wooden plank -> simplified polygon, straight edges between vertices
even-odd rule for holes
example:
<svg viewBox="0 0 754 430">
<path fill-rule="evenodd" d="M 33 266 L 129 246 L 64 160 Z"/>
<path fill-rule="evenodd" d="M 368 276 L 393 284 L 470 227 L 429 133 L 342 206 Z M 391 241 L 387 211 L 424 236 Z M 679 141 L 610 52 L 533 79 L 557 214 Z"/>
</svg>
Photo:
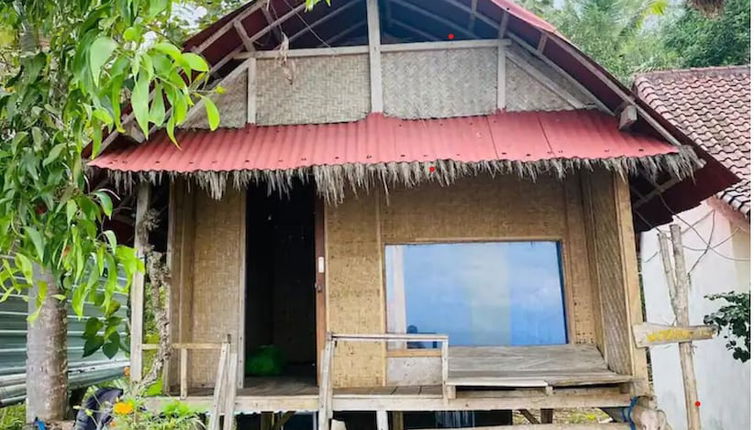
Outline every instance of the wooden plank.
<svg viewBox="0 0 754 430">
<path fill-rule="evenodd" d="M 188 396 L 188 349 L 184 348 L 180 348 L 180 398 L 185 400 Z"/>
<path fill-rule="evenodd" d="M 385 333 L 383 334 L 332 334 L 332 338 L 338 341 L 361 342 L 390 341 L 434 342 L 440 342 L 445 341 L 449 338 L 445 335 L 423 334 L 401 334 Z"/>
<path fill-rule="evenodd" d="M 257 72 L 257 61 L 255 57 L 250 57 L 247 61 L 247 124 L 256 124 L 257 106 L 257 78 L 256 80 Z"/>
<path fill-rule="evenodd" d="M 496 48 L 501 45 L 508 46 L 511 42 L 506 39 L 481 39 L 477 40 L 451 41 L 441 41 L 419 42 L 407 43 L 383 44 L 380 48 L 381 52 L 401 52 L 424 51 L 444 50 Z"/>
<path fill-rule="evenodd" d="M 314 219 L 315 263 L 315 302 L 317 367 L 317 379 L 318 383 L 322 382 L 320 378 L 322 367 L 322 354 L 325 347 L 327 329 L 326 296 L 327 298 L 326 271 L 326 238 L 325 203 L 323 197 L 315 196 Z"/>
<path fill-rule="evenodd" d="M 519 412 L 532 424 L 540 424 L 539 419 L 535 418 L 537 417 L 527 409 L 520 409 Z"/>
<path fill-rule="evenodd" d="M 389 430 L 387 412 L 384 410 L 379 410 L 377 411 L 376 412 L 376 418 L 377 430 Z"/>
<path fill-rule="evenodd" d="M 133 275 L 131 287 L 131 338 L 130 363 L 131 367 L 130 375 L 133 382 L 141 381 L 143 370 L 142 354 L 144 313 L 144 277 L 146 275 L 142 272 L 138 272 Z M 147 244 L 142 242 L 139 232 L 140 225 L 143 221 L 149 208 L 150 200 L 150 184 L 147 182 L 140 182 L 138 186 L 136 205 L 134 247 L 136 251 L 137 258 L 144 260 L 144 252 Z"/>
<path fill-rule="evenodd" d="M 334 344 L 332 339 L 326 339 L 325 347 L 322 353 L 322 365 L 320 373 L 318 412 L 318 430 L 329 430 L 329 412 L 332 408 L 331 401 L 332 401 L 330 384 L 332 384 L 331 377 L 333 348 Z"/>
<path fill-rule="evenodd" d="M 391 430 L 403 430 L 405 429 L 404 420 L 404 416 L 403 412 L 399 411 L 395 411 L 391 413 L 392 423 L 392 425 Z"/>
<path fill-rule="evenodd" d="M 222 428 L 225 430 L 233 430 L 236 424 L 235 417 L 235 404 L 237 391 L 236 386 L 237 377 L 239 368 L 237 362 L 239 354 L 235 351 L 231 351 L 228 356 L 228 372 L 226 384 L 225 403 L 223 411 L 224 419 Z"/>
<path fill-rule="evenodd" d="M 442 353 L 441 349 L 430 349 L 418 348 L 416 349 L 389 349 L 387 352 L 387 357 L 392 358 L 404 358 L 427 357 L 441 357 Z"/>
<path fill-rule="evenodd" d="M 211 36 L 193 49 L 199 52 L 203 51 L 210 46 L 232 28 L 234 27 L 235 23 L 241 21 L 267 4 L 267 1 L 260 1 L 255 4 L 250 6 L 249 8 L 242 12 L 232 20 L 224 25 Z"/>
<path fill-rule="evenodd" d="M 313 57 L 326 57 L 346 55 L 355 55 L 366 54 L 370 51 L 368 46 L 345 46 L 343 47 L 320 48 L 291 49 L 284 53 L 279 50 L 256 51 L 256 53 L 240 52 L 233 57 L 236 59 L 247 59 L 253 56 L 259 59 L 277 59 L 285 56 L 288 58 Z"/>
<path fill-rule="evenodd" d="M 206 430 L 219 430 L 221 405 L 223 395 L 224 387 L 227 382 L 227 377 L 226 375 L 228 364 L 229 343 L 224 343 L 220 350 L 220 356 L 218 361 L 217 374 L 210 411 L 209 423 Z"/>
<path fill-rule="evenodd" d="M 506 48 L 505 39 L 499 39 L 497 53 L 498 57 L 497 72 L 497 110 L 504 110 L 506 107 Z"/>
<path fill-rule="evenodd" d="M 496 426 L 474 427 L 473 430 L 629 430 L 631 428 L 629 424 L 625 423 L 608 423 L 604 424 L 594 423 L 588 424 L 527 424 L 504 426 Z M 472 430 L 471 428 L 460 428 L 457 430 Z M 438 429 L 422 429 L 425 430 L 440 430 Z"/>
<path fill-rule="evenodd" d="M 619 130 L 624 131 L 628 131 L 638 119 L 637 109 L 635 105 L 627 105 L 620 111 L 619 118 Z"/>
<path fill-rule="evenodd" d="M 692 326 L 679 326 L 645 323 L 633 325 L 634 340 L 637 347 L 644 348 L 657 345 L 690 342 L 696 340 L 704 340 L 713 338 L 716 332 L 713 326 L 700 325 Z"/>
<path fill-rule="evenodd" d="M 235 21 L 234 19 L 233 24 L 237 33 L 241 39 L 243 44 L 245 48 L 248 52 L 254 52 L 255 48 L 253 43 L 250 39 L 249 36 L 240 21 Z"/>
<path fill-rule="evenodd" d="M 255 42 L 277 26 L 286 21 L 290 18 L 298 14 L 306 8 L 306 2 L 303 2 L 298 5 L 294 7 L 283 15 L 272 22 L 267 26 L 262 29 L 249 37 L 251 42 Z"/>
<path fill-rule="evenodd" d="M 367 19 L 369 47 L 370 80 L 371 98 L 371 112 L 376 113 L 380 113 L 384 111 L 382 78 L 381 63 L 381 53 L 380 49 L 381 41 L 378 0 L 367 0 Z"/>
</svg>

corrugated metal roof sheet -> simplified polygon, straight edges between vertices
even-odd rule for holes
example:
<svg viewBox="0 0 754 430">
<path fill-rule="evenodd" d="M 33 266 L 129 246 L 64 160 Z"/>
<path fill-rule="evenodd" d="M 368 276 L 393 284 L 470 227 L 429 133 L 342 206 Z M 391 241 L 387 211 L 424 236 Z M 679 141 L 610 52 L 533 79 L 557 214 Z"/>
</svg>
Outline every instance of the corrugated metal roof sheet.
<svg viewBox="0 0 754 430">
<path fill-rule="evenodd" d="M 654 137 L 620 132 L 613 117 L 593 110 L 581 111 L 501 113 L 485 116 L 427 120 L 404 120 L 373 114 L 358 122 L 317 125 L 297 125 L 264 127 L 250 125 L 242 129 L 194 130 L 180 131 L 177 136 L 180 147 L 173 145 L 165 134 L 157 134 L 147 143 L 112 148 L 88 164 L 95 167 L 126 172 L 176 172 L 262 170 L 283 170 L 315 166 L 339 165 L 353 163 L 365 164 L 445 160 L 468 162 L 501 160 L 530 162 L 555 159 L 586 159 L 593 160 L 623 157 L 642 157 L 677 153 L 677 148 Z"/>
</svg>

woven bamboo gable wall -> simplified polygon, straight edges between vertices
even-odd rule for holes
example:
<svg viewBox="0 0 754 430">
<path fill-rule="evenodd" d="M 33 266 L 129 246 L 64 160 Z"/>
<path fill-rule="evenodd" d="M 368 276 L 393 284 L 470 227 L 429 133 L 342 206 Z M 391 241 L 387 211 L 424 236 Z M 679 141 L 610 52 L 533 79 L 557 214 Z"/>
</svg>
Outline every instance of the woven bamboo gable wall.
<svg viewBox="0 0 754 430">
<path fill-rule="evenodd" d="M 491 114 L 497 109 L 498 66 L 498 48 L 466 48 L 403 52 L 386 52 L 382 54 L 382 69 L 384 112 L 390 116 L 409 119 L 443 118 Z M 289 58 L 285 61 L 266 57 L 256 59 L 256 105 L 255 124 L 262 125 L 312 124 L 346 122 L 363 119 L 370 111 L 369 59 L 367 54 L 328 55 L 324 48 L 322 56 Z M 506 50 L 505 75 L 506 109 L 510 111 L 563 110 L 594 107 L 593 98 L 551 67 L 513 43 Z M 244 127 L 247 119 L 247 73 L 236 73 L 221 84 L 226 92 L 211 96 L 219 107 L 222 127 Z M 204 110 L 199 109 L 183 124 L 184 128 L 208 128 Z"/>
<path fill-rule="evenodd" d="M 613 309 L 607 300 L 621 302 L 625 297 L 622 280 L 600 278 L 602 284 L 595 283 L 596 275 L 589 270 L 589 260 L 606 249 L 592 249 L 587 234 L 586 215 L 590 208 L 584 205 L 582 197 L 583 181 L 577 175 L 564 181 L 544 176 L 535 183 L 510 176 L 494 178 L 481 176 L 462 180 L 451 186 L 427 185 L 411 189 L 391 190 L 387 199 L 378 193 L 347 198 L 341 205 L 326 207 L 328 318 L 328 330 L 336 332 L 381 333 L 386 329 L 383 250 L 385 244 L 448 241 L 510 240 L 545 239 L 562 241 L 565 277 L 565 295 L 569 337 L 572 342 L 597 344 L 601 350 L 620 351 L 608 356 L 616 372 L 633 373 L 622 361 L 630 352 L 628 323 L 601 323 L 603 313 L 611 321 Z M 378 345 L 359 344 L 340 347 L 333 364 L 336 386 L 372 386 L 385 380 L 386 350 Z M 603 225 L 597 237 L 607 233 L 617 241 L 617 224 L 616 211 L 606 211 L 599 225 Z M 602 201 L 613 201 L 615 193 L 608 175 L 610 187 L 596 186 L 589 193 Z M 601 262 L 604 272 L 624 273 L 623 261 L 619 258 Z M 600 295 L 600 288 L 609 289 L 615 297 Z M 603 326 L 611 331 L 602 335 Z"/>
</svg>

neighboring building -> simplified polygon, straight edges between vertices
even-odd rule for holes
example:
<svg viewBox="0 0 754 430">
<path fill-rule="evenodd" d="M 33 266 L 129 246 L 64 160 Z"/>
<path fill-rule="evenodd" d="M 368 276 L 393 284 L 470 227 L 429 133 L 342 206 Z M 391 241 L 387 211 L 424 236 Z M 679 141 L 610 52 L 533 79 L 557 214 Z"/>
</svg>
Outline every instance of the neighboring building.
<svg viewBox="0 0 754 430">
<path fill-rule="evenodd" d="M 508 0 L 401 0 L 351 0 L 323 2 L 305 14 L 303 1 L 250 2 L 187 41 L 185 50 L 202 53 L 212 63 L 212 80 L 227 90 L 214 96 L 221 114 L 221 129 L 210 133 L 201 110 L 192 111 L 178 137 L 180 149 L 161 132 L 140 143 L 121 135 L 88 168 L 107 172 L 121 185 L 137 188 L 137 226 L 150 206 L 168 215 L 155 238 L 166 238 L 172 282 L 169 298 L 171 341 L 175 347 L 164 389 L 214 413 L 262 414 L 266 430 L 281 411 L 318 413 L 320 430 L 327 430 L 329 417 L 343 418 L 352 429 L 375 428 L 387 430 L 389 411 L 393 429 L 443 427 L 461 416 L 464 426 L 502 424 L 514 409 L 544 409 L 541 420 L 550 422 L 552 409 L 627 407 L 633 397 L 650 394 L 645 350 L 635 347 L 631 326 L 642 321 L 635 232 L 650 229 L 738 181 L 737 177 L 663 119 L 545 22 Z M 144 345 L 140 328 L 142 278 L 135 278 L 132 298 L 131 377 L 140 378 Z M 661 191 L 671 210 L 651 202 L 632 212 L 631 204 L 656 195 L 651 180 L 673 181 Z M 213 402 L 212 392 L 235 395 L 235 401 Z M 497 417 L 449 412 L 502 411 Z M 237 377 L 218 377 L 219 364 Z"/>
<path fill-rule="evenodd" d="M 717 310 L 724 301 L 709 301 L 704 295 L 734 291 L 750 291 L 750 66 L 739 66 L 652 72 L 636 76 L 635 89 L 638 96 L 743 180 L 704 201 L 699 207 L 677 214 L 675 222 L 682 226 L 686 260 L 691 275 L 690 318 L 692 324 L 702 324 L 704 316 Z M 712 340 L 695 342 L 695 366 L 701 410 L 702 426 L 705 430 L 734 430 L 750 428 L 750 363 L 737 362 L 725 347 L 725 339 L 719 337 Z M 684 398 L 677 345 L 651 348 L 654 390 L 674 429 L 686 429 Z M 657 230 L 643 233 L 641 240 L 641 267 L 646 306 L 646 320 L 659 323 L 672 323 L 674 317 L 658 248 Z M 667 227 L 658 227 L 660 231 L 667 232 Z"/>
</svg>

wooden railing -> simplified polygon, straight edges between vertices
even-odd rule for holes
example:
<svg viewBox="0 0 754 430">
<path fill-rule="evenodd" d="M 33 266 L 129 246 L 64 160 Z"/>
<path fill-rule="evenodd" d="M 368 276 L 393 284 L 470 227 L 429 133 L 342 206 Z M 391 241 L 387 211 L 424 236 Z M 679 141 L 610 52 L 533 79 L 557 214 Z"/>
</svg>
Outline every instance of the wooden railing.
<svg viewBox="0 0 754 430">
<path fill-rule="evenodd" d="M 230 334 L 228 335 L 226 341 L 222 343 L 174 343 L 169 346 L 174 350 L 179 351 L 180 361 L 180 399 L 185 400 L 188 396 L 188 355 L 190 350 L 219 350 L 219 358 L 212 403 L 209 413 L 209 422 L 206 430 L 220 430 L 220 415 L 224 416 L 223 430 L 232 430 L 235 423 L 234 418 L 236 394 L 236 383 L 238 368 L 238 352 L 231 350 Z M 159 346 L 155 344 L 142 344 L 142 350 L 155 350 Z"/>
<path fill-rule="evenodd" d="M 448 336 L 433 334 L 340 334 L 328 333 L 326 339 L 321 362 L 322 366 L 320 373 L 318 425 L 318 430 L 330 430 L 329 421 L 332 417 L 332 399 L 333 395 L 332 376 L 332 366 L 336 345 L 340 342 L 379 342 L 383 343 L 392 342 L 439 342 L 441 346 L 441 373 L 442 395 L 445 402 L 453 395 L 449 392 L 452 388 L 448 386 Z"/>
</svg>

